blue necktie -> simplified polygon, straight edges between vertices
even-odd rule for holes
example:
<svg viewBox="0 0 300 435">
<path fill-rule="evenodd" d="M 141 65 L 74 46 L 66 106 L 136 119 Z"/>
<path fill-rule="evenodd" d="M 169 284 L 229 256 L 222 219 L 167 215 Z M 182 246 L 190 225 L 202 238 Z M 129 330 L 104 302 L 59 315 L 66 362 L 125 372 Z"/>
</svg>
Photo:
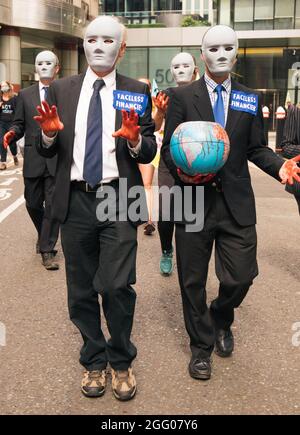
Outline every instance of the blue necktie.
<svg viewBox="0 0 300 435">
<path fill-rule="evenodd" d="M 48 101 L 47 100 L 49 87 L 44 86 L 42 89 L 44 90 L 44 100 Z"/>
<path fill-rule="evenodd" d="M 97 79 L 93 85 L 94 91 L 90 101 L 87 122 L 87 128 L 86 143 L 83 173 L 84 180 L 92 187 L 96 186 L 103 178 L 102 159 L 102 107 L 100 95 L 100 89 L 105 85 L 105 81 Z"/>
<path fill-rule="evenodd" d="M 224 105 L 222 95 L 223 84 L 219 84 L 214 90 L 214 92 L 217 92 L 217 99 L 216 101 L 213 109 L 215 121 L 215 122 L 219 123 L 223 128 L 225 125 L 225 116 Z"/>
</svg>

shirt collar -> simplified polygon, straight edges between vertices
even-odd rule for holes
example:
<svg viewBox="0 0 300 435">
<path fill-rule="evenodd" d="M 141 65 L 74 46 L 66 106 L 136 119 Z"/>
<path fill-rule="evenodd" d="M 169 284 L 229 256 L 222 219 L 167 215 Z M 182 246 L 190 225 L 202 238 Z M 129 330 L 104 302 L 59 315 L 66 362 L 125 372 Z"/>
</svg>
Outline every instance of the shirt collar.
<svg viewBox="0 0 300 435">
<path fill-rule="evenodd" d="M 215 88 L 219 85 L 205 73 L 204 76 L 205 81 L 208 89 L 209 94 L 210 93 L 214 92 Z M 228 94 L 231 92 L 231 77 L 229 74 L 229 76 L 222 84 L 225 90 Z"/>
<path fill-rule="evenodd" d="M 50 87 L 45 85 L 40 81 L 39 82 L 39 89 L 40 91 L 43 90 L 44 87 Z"/>
<path fill-rule="evenodd" d="M 99 77 L 89 66 L 86 73 L 86 80 L 88 85 L 92 90 L 93 88 L 94 81 L 101 78 Z M 109 88 L 115 85 L 116 81 L 116 70 L 114 69 L 113 71 L 104 77 L 102 77 L 103 81 L 104 79 L 105 85 L 108 89 Z"/>
</svg>

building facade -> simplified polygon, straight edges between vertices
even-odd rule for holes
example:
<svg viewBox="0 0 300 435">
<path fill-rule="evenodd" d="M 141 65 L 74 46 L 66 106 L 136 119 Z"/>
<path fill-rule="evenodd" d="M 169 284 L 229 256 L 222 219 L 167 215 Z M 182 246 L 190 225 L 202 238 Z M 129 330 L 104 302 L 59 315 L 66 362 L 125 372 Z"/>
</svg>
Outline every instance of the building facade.
<svg viewBox="0 0 300 435">
<path fill-rule="evenodd" d="M 263 103 L 269 107 L 271 112 L 271 128 L 275 127 L 275 115 L 276 109 L 279 105 L 284 106 L 289 102 L 295 103 L 300 98 L 300 94 L 298 90 L 300 62 L 300 0 L 243 0 L 193 1 L 181 1 L 181 10 L 171 10 L 171 6 L 167 13 L 173 15 L 174 13 L 204 18 L 211 24 L 226 24 L 236 29 L 239 39 L 239 56 L 233 76 L 239 81 L 249 87 L 261 91 L 263 98 Z M 200 46 L 203 35 L 208 28 L 205 22 L 199 22 L 199 26 L 193 27 L 183 27 L 170 24 L 166 27 L 156 28 L 153 22 L 147 29 L 129 28 L 127 54 L 119 67 L 120 71 L 133 77 L 148 76 L 152 81 L 154 77 L 161 89 L 174 85 L 170 70 L 170 61 L 175 54 L 181 51 L 187 51 L 194 55 L 197 59 L 201 75 L 204 71 L 204 66 L 200 56 Z M 154 11 L 156 27 L 160 22 L 159 18 L 162 11 Z M 108 13 L 122 14 L 128 20 L 128 15 L 120 9 Z M 153 2 L 143 2 L 149 4 Z"/>
<path fill-rule="evenodd" d="M 84 28 L 90 20 L 99 14 L 99 0 L 68 0 L 64 1 L 54 0 L 0 0 L 0 80 L 10 80 L 15 86 L 16 90 L 29 85 L 35 81 L 34 66 L 34 60 L 37 53 L 46 49 L 53 50 L 59 57 L 61 64 L 60 77 L 77 74 L 84 60 L 80 49 Z"/>
<path fill-rule="evenodd" d="M 119 71 L 134 78 L 145 77 L 155 79 L 161 89 L 175 85 L 170 70 L 170 61 L 179 51 L 187 51 L 194 55 L 200 69 L 200 74 L 204 73 L 204 66 L 200 54 L 200 46 L 202 38 L 209 25 L 224 24 L 232 26 L 238 33 L 240 47 L 238 60 L 234 73 L 235 78 L 247 86 L 262 91 L 264 105 L 268 105 L 273 113 L 273 128 L 275 124 L 275 109 L 280 105 L 284 105 L 290 100 L 293 104 L 300 96 L 298 89 L 300 64 L 300 0 L 163 0 L 64 0 L 0 0 L 0 80 L 6 79 L 10 80 L 19 87 L 27 86 L 35 80 L 34 69 L 34 59 L 37 53 L 44 49 L 50 49 L 56 52 L 61 62 L 60 76 L 75 74 L 79 71 L 83 71 L 86 65 L 82 47 L 82 38 L 85 27 L 89 21 L 100 13 L 118 15 L 128 27 L 127 53 L 118 67 Z M 184 18 L 192 18 L 194 26 L 182 27 Z"/>
</svg>

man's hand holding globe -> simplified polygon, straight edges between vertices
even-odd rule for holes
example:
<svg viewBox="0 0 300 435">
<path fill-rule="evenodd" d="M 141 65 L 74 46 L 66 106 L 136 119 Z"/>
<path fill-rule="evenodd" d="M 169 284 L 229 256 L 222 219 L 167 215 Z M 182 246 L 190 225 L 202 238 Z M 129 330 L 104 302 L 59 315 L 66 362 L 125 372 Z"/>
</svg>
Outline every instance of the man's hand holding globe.
<svg viewBox="0 0 300 435">
<path fill-rule="evenodd" d="M 177 168 L 177 172 L 180 179 L 187 184 L 199 184 L 206 183 L 215 177 L 216 173 L 221 169 L 227 160 L 230 148 L 229 139 L 225 130 L 218 124 L 213 122 L 199 121 L 181 123 L 173 133 L 170 144 L 171 155 Z"/>
</svg>

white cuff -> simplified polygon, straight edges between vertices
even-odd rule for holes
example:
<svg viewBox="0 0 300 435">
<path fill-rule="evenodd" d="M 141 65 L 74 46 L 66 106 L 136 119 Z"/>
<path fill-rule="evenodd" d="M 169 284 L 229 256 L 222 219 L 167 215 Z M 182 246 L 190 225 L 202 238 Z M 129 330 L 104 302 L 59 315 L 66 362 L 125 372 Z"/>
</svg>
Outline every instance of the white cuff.
<svg viewBox="0 0 300 435">
<path fill-rule="evenodd" d="M 43 146 L 46 148 L 48 148 L 53 144 L 55 139 L 56 139 L 57 134 L 56 132 L 55 136 L 51 137 L 47 136 L 42 130 L 42 134 Z"/>
<path fill-rule="evenodd" d="M 127 140 L 127 143 L 130 154 L 133 158 L 137 158 L 141 148 L 142 142 L 142 137 L 143 136 L 139 135 L 139 139 L 138 143 L 135 147 L 131 147 L 129 142 Z"/>
</svg>

